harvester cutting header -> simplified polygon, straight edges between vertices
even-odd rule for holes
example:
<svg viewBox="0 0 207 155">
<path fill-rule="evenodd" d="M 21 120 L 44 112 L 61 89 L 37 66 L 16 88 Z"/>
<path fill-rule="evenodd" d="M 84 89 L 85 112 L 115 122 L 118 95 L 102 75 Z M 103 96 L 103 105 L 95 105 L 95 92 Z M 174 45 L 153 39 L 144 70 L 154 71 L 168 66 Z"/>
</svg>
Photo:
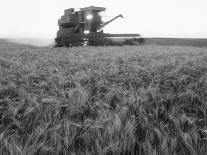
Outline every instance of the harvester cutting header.
<svg viewBox="0 0 207 155">
<path fill-rule="evenodd" d="M 106 22 L 103 22 L 101 18 L 100 12 L 104 12 L 107 8 L 90 6 L 90 7 L 81 8 L 77 11 L 76 12 L 74 8 L 67 9 L 64 11 L 64 15 L 58 20 L 59 30 L 57 33 L 57 37 L 55 38 L 56 46 L 56 47 L 60 47 L 64 46 L 69 47 L 79 45 L 96 45 L 94 46 L 101 45 L 124 45 L 122 44 L 134 45 L 142 43 L 144 41 L 139 34 L 114 34 L 104 33 L 103 30 L 104 27 L 112 22 L 118 18 L 123 18 L 123 15 L 119 15 Z"/>
</svg>

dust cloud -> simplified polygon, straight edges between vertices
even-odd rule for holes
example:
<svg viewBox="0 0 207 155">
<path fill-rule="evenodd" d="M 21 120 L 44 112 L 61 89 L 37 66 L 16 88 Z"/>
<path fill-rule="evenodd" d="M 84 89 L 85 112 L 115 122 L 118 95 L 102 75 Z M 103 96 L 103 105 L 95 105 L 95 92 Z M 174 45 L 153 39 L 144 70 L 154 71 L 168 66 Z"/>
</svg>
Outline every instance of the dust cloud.
<svg viewBox="0 0 207 155">
<path fill-rule="evenodd" d="M 54 39 L 50 39 L 34 38 L 10 38 L 6 40 L 10 41 L 8 42 L 16 43 L 20 44 L 29 45 L 40 47 L 42 47 L 53 46 L 54 44 Z"/>
</svg>

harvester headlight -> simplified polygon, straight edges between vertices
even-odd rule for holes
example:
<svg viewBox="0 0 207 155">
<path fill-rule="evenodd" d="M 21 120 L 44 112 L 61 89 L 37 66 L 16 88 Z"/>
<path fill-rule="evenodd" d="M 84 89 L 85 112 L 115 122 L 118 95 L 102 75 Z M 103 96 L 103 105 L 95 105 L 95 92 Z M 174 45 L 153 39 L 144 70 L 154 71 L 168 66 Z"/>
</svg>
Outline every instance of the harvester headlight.
<svg viewBox="0 0 207 155">
<path fill-rule="evenodd" d="M 85 34 L 89 34 L 91 32 L 89 30 L 85 30 L 84 33 Z"/>
<path fill-rule="evenodd" d="M 86 16 L 87 21 L 88 20 L 90 20 L 94 17 L 90 14 Z"/>
</svg>

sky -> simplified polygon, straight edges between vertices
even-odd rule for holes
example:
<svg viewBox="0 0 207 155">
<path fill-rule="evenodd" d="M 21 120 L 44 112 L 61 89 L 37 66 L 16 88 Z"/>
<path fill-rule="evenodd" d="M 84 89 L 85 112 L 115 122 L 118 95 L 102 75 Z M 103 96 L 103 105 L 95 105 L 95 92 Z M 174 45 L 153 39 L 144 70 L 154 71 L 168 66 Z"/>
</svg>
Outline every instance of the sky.
<svg viewBox="0 0 207 155">
<path fill-rule="evenodd" d="M 103 0 L 55 0 L 0 0 L 0 38 L 46 38 L 51 39 L 55 38 L 58 27 L 57 21 L 63 14 L 65 9 L 72 8 L 77 8 L 91 6 L 107 7 L 103 20 L 109 19 L 121 13 L 124 17 L 124 19 L 119 18 L 105 27 L 104 31 L 110 33 L 138 33 L 145 37 L 171 37 L 184 38 L 188 37 L 193 38 L 207 38 L 207 22 L 206 18 L 207 12 L 207 0 Z"/>
</svg>

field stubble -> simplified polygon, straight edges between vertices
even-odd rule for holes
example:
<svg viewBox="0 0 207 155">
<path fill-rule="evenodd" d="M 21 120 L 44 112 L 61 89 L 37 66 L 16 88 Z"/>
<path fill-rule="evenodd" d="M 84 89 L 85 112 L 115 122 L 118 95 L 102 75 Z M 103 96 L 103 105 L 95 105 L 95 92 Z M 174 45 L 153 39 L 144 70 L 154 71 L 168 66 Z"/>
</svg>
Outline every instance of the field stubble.
<svg viewBox="0 0 207 155">
<path fill-rule="evenodd" d="M 170 155 L 180 154 L 205 155 L 207 150 L 207 48 L 146 45 L 148 46 L 120 47 L 81 47 L 69 49 L 65 48 L 44 48 L 1 46 L 0 53 L 0 154 L 9 155 L 68 154 L 104 154 L 111 155 L 115 154 Z"/>
</svg>

